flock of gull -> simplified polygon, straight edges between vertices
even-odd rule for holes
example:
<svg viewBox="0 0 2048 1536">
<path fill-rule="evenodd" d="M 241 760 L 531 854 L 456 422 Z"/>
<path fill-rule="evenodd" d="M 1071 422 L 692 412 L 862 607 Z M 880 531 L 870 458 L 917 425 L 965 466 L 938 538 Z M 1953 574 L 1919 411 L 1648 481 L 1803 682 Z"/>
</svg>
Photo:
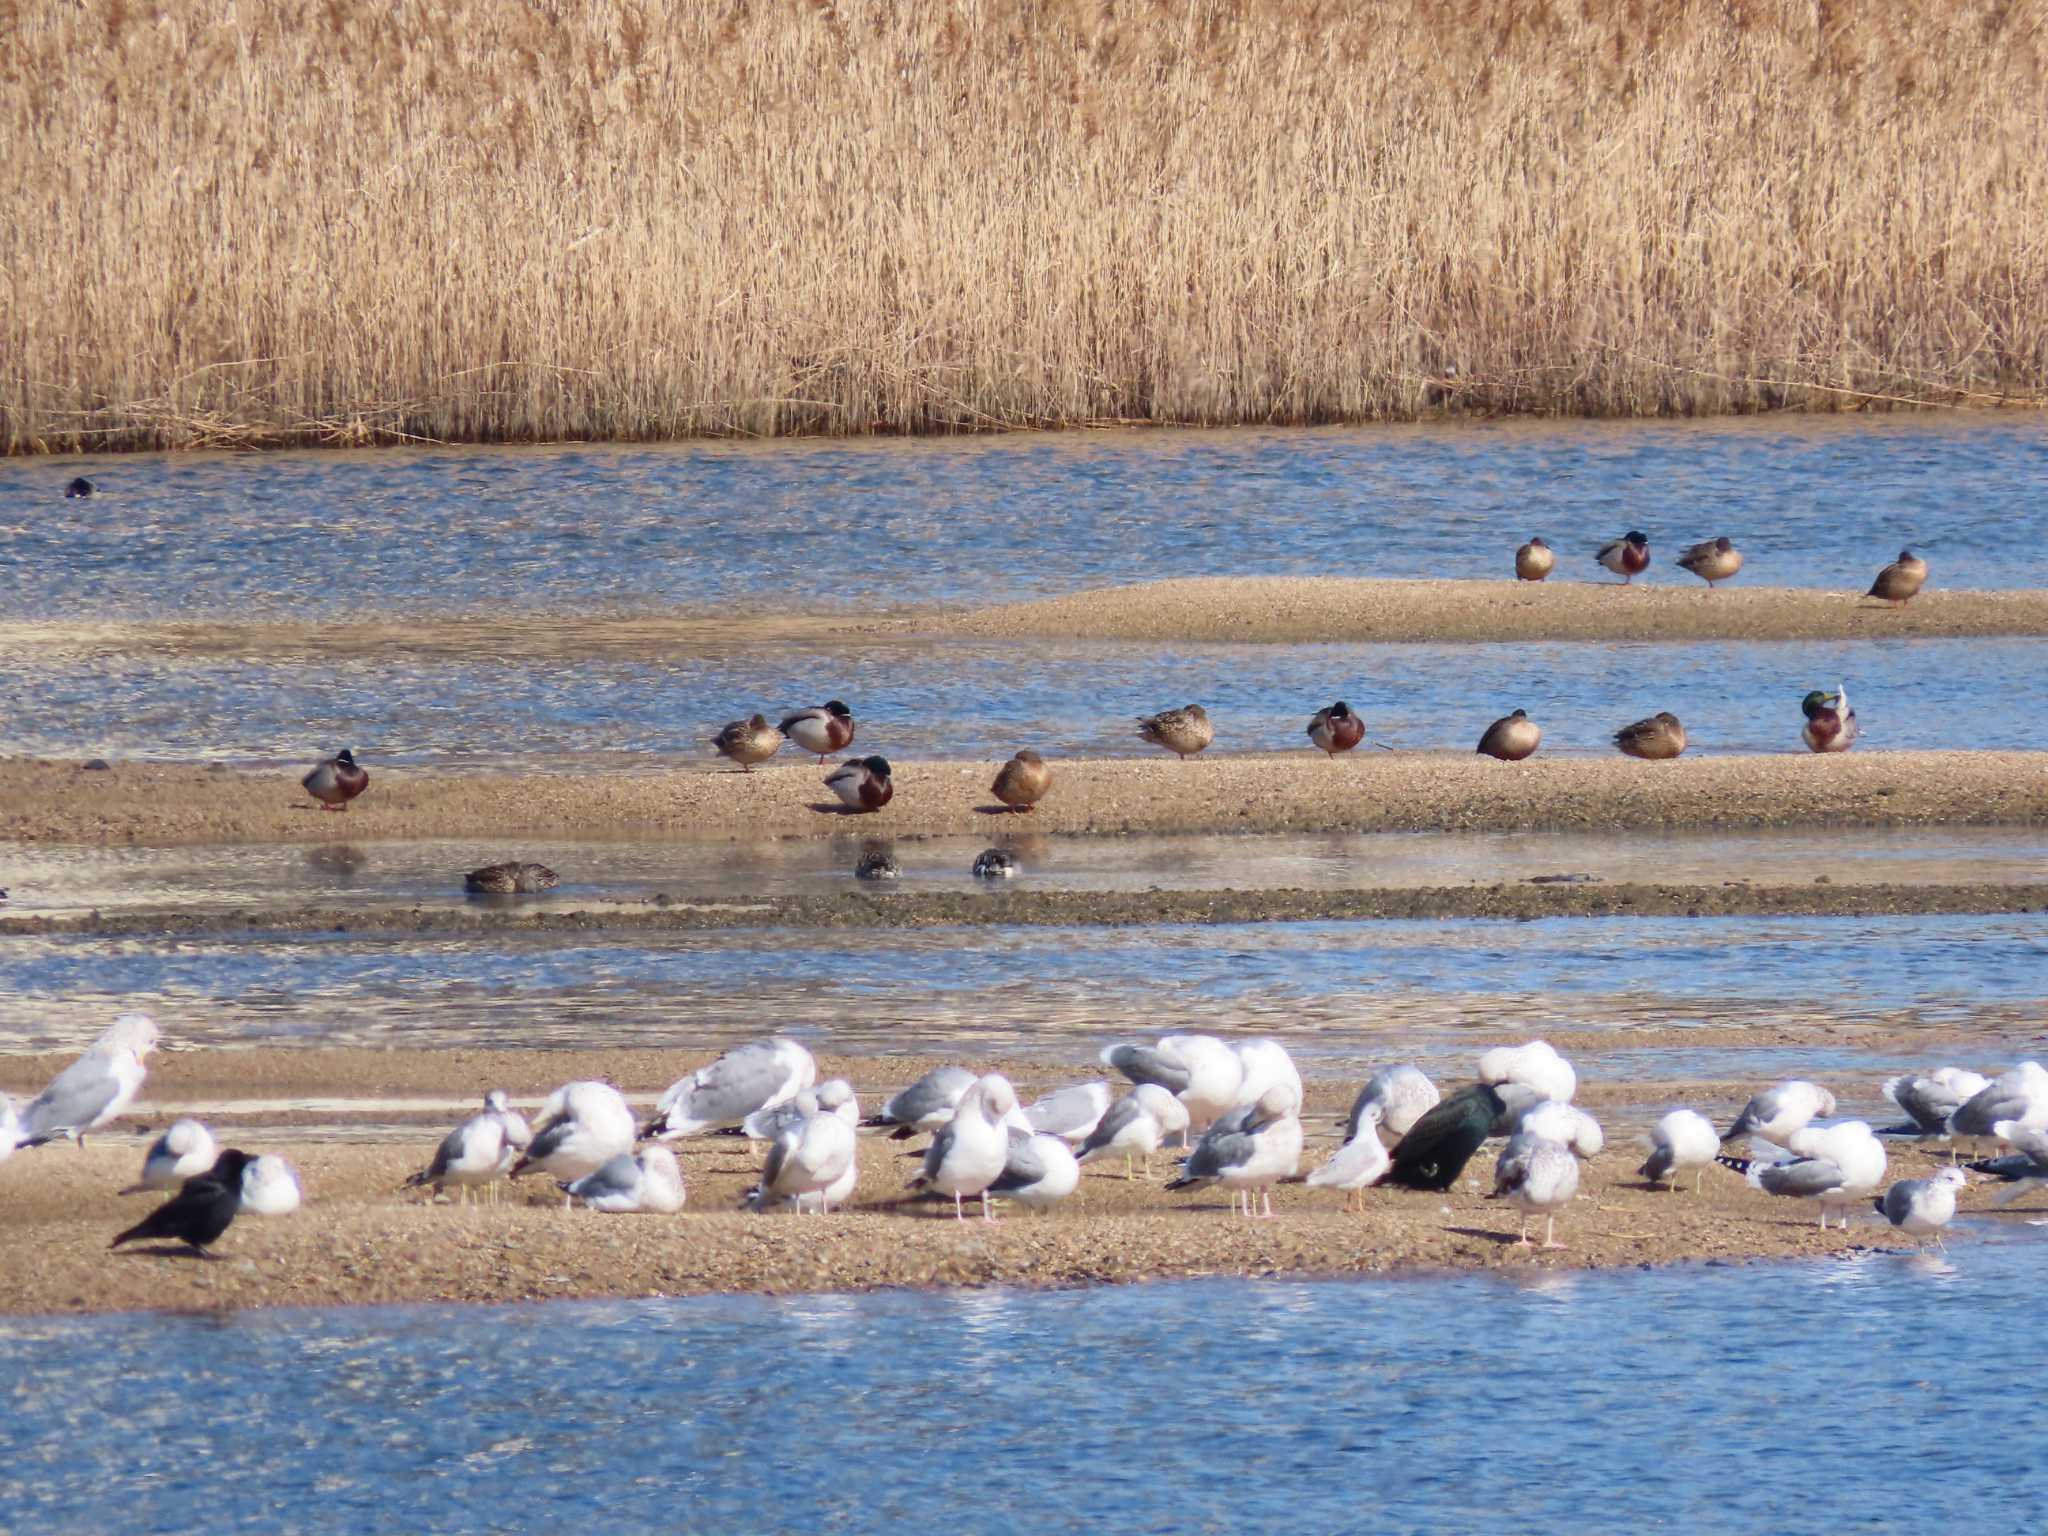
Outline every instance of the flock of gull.
<svg viewBox="0 0 2048 1536">
<path fill-rule="evenodd" d="M 862 1130 L 929 1139 L 908 1184 L 883 1179 L 890 1204 L 921 1197 L 951 1201 L 958 1221 L 974 1200 L 987 1221 L 997 1200 L 1043 1210 L 1069 1197 L 1089 1163 L 1121 1164 L 1127 1181 L 1169 1146 L 1181 1154 L 1166 1190 L 1227 1189 L 1234 1214 L 1270 1218 L 1276 1183 L 1340 1191 L 1360 1209 L 1375 1186 L 1446 1192 L 1488 1140 L 1502 1139 L 1490 1194 L 1521 1211 L 1517 1242 L 1528 1246 L 1530 1218 L 1545 1218 L 1545 1247 L 1556 1247 L 1556 1217 L 1578 1195 L 1581 1163 L 1606 1151 L 1603 1127 L 1575 1102 L 1580 1080 L 1572 1064 L 1544 1040 L 1482 1051 L 1473 1081 L 1445 1093 L 1415 1064 L 1375 1069 L 1337 1123 L 1337 1150 L 1304 1171 L 1303 1079 L 1278 1041 L 1172 1033 L 1154 1042 L 1109 1045 L 1099 1059 L 1125 1081 L 1121 1095 L 1107 1078 L 1073 1083 L 1024 1104 L 1006 1077 L 949 1064 L 925 1073 L 866 1118 L 845 1079 L 820 1080 L 811 1051 L 786 1036 L 734 1048 L 668 1087 L 644 1122 L 612 1084 L 579 1080 L 555 1090 L 531 1125 L 498 1089 L 446 1137 L 404 1188 L 496 1198 L 504 1182 L 538 1172 L 555 1181 L 566 1203 L 605 1212 L 677 1213 L 686 1203 L 685 1175 L 670 1144 L 704 1136 L 742 1137 L 766 1149 L 746 1209 L 827 1213 L 849 1204 L 859 1183 Z M 1881 1130 L 1860 1119 L 1834 1120 L 1835 1095 L 1808 1080 L 1787 1080 L 1754 1096 L 1725 1132 L 1693 1109 L 1674 1109 L 1655 1123 L 1639 1177 L 1676 1192 L 1689 1171 L 1696 1192 L 1715 1166 L 1737 1172 L 1766 1194 L 1816 1202 L 1822 1228 L 1867 1203 L 1903 1232 L 1939 1243 L 1969 1168 L 2010 1184 L 2013 1195 L 2048 1183 L 2048 1070 L 2029 1060 L 1992 1079 L 1954 1066 L 1891 1078 L 1882 1090 L 1908 1121 Z M 178 1119 L 148 1148 L 139 1180 L 120 1193 L 175 1190 L 174 1197 L 112 1240 L 173 1239 L 203 1253 L 241 1213 L 286 1214 L 301 1203 L 299 1179 L 282 1159 L 221 1147 L 199 1121 Z M 25 1108 L 0 1098 L 0 1158 L 103 1128 L 135 1098 L 160 1035 L 147 1015 L 124 1015 Z M 1933 1135 L 1999 1154 L 1885 1187 L 1885 1134 Z M 1724 1150 L 1748 1137 L 1747 1157 Z"/>
</svg>

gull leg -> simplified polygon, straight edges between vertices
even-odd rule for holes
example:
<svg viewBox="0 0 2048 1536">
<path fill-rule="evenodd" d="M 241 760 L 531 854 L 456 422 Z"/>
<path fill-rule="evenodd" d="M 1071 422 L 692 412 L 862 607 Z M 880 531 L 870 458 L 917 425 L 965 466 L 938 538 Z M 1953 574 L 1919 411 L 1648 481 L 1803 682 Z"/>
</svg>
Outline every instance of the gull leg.
<svg viewBox="0 0 2048 1536">
<path fill-rule="evenodd" d="M 1555 1241 L 1554 1232 L 1555 1217 L 1552 1213 L 1547 1216 L 1546 1239 L 1543 1248 L 1555 1250 L 1562 1249 L 1566 1246 Z"/>
<path fill-rule="evenodd" d="M 992 1214 L 988 1194 L 985 1189 L 981 1194 L 982 1218 L 985 1222 L 994 1222 L 998 1219 Z"/>
<path fill-rule="evenodd" d="M 964 1222 L 964 1215 L 962 1198 L 961 1194 L 956 1191 L 955 1197 L 956 1205 L 956 1221 Z"/>
<path fill-rule="evenodd" d="M 1274 1218 L 1275 1214 L 1272 1208 L 1270 1196 L 1270 1187 L 1267 1187 L 1262 1195 L 1263 1215 L 1267 1218 Z"/>
<path fill-rule="evenodd" d="M 1520 1235 L 1514 1246 L 1523 1247 L 1531 1246 L 1527 1231 L 1528 1221 L 1528 1213 L 1524 1212 L 1521 1219 Z"/>
</svg>

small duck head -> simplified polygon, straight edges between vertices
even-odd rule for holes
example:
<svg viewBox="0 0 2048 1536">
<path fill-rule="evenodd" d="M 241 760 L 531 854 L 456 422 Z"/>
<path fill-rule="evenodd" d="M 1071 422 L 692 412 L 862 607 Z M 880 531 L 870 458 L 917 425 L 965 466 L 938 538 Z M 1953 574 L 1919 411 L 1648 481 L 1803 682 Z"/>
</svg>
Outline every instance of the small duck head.
<svg viewBox="0 0 2048 1536">
<path fill-rule="evenodd" d="M 852 719 L 851 712 L 847 705 L 842 701 L 836 699 L 827 702 L 823 707 L 824 711 L 835 719 L 843 721 Z"/>
<path fill-rule="evenodd" d="M 1527 718 L 1526 711 L 1522 708 L 1517 707 L 1507 718 L 1511 719 L 1520 720 Z"/>
<path fill-rule="evenodd" d="M 358 766 L 352 749 L 344 748 L 336 756 L 335 762 L 345 767 L 352 768 Z"/>
<path fill-rule="evenodd" d="M 1014 760 L 1033 766 L 1043 766 L 1043 758 L 1034 749 L 1022 749 L 1014 754 Z"/>
<path fill-rule="evenodd" d="M 1200 704 L 1192 704 L 1185 707 L 1184 713 L 1192 718 L 1206 722 L 1207 718 L 1205 709 Z"/>
<path fill-rule="evenodd" d="M 81 476 L 73 479 L 67 484 L 64 494 L 67 499 L 88 498 L 95 494 L 96 488 L 90 480 Z"/>
<path fill-rule="evenodd" d="M 1733 548 L 1732 541 L 1726 536 L 1716 537 L 1714 547 L 1717 552 L 1724 555 L 1731 552 Z"/>
<path fill-rule="evenodd" d="M 862 764 L 870 773 L 882 778 L 889 778 L 892 772 L 891 766 L 887 759 L 878 755 L 862 759 Z"/>
<path fill-rule="evenodd" d="M 1678 728 L 1681 724 L 1679 718 L 1669 711 L 1661 711 L 1654 717 L 1657 722 L 1669 728 Z"/>
<path fill-rule="evenodd" d="M 1352 712 L 1349 708 L 1348 704 L 1340 700 L 1333 704 L 1327 712 L 1330 719 L 1339 720 L 1351 718 Z"/>
<path fill-rule="evenodd" d="M 1909 563 L 1914 561 L 1916 557 L 1910 548 L 1901 549 L 1898 559 L 1899 563 Z"/>
<path fill-rule="evenodd" d="M 1631 530 L 1625 536 L 1625 542 L 1629 545 L 1636 548 L 1646 548 L 1648 543 L 1646 535 L 1639 530 Z"/>
<path fill-rule="evenodd" d="M 757 713 L 749 717 L 747 724 L 749 730 L 756 732 L 764 731 L 769 727 L 769 723 L 764 715 Z"/>
<path fill-rule="evenodd" d="M 1529 547 L 1536 549 L 1540 549 L 1547 550 L 1549 547 L 1544 539 L 1540 537 L 1533 537 L 1528 540 Z"/>
<path fill-rule="evenodd" d="M 1822 690 L 1812 690 L 1802 700 L 1802 710 L 1805 717 L 1810 720 L 1833 705 L 1836 696 Z"/>
</svg>

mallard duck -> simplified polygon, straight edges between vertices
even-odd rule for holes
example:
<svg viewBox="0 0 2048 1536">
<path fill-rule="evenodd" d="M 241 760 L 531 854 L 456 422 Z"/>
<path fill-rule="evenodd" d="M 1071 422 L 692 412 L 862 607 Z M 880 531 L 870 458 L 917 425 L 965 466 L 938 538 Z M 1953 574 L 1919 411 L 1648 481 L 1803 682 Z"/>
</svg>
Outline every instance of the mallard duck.
<svg viewBox="0 0 2048 1536">
<path fill-rule="evenodd" d="M 1596 552 L 1595 558 L 1598 564 L 1622 576 L 1626 585 L 1634 575 L 1646 569 L 1651 558 L 1646 535 L 1637 530 L 1632 530 L 1619 539 L 1602 546 Z"/>
<path fill-rule="evenodd" d="M 1743 556 L 1728 538 L 1721 537 L 1690 546 L 1677 560 L 1676 565 L 1707 581 L 1710 590 L 1718 581 L 1732 578 L 1742 567 Z"/>
<path fill-rule="evenodd" d="M 1345 702 L 1339 701 L 1319 711 L 1308 722 L 1306 733 L 1314 745 L 1333 758 L 1339 752 L 1351 750 L 1363 740 L 1364 730 L 1362 719 L 1355 714 Z"/>
<path fill-rule="evenodd" d="M 1512 713 L 1493 722 L 1483 735 L 1475 751 L 1503 761 L 1518 762 L 1530 757 L 1540 745 L 1542 734 L 1540 727 L 1528 717 L 1523 709 L 1517 708 Z"/>
<path fill-rule="evenodd" d="M 855 739 L 856 723 L 849 709 L 842 701 L 832 700 L 821 706 L 801 710 L 782 720 L 779 726 L 781 733 L 803 750 L 817 755 L 820 765 L 827 755 L 843 751 Z"/>
<path fill-rule="evenodd" d="M 1659 760 L 1675 758 L 1685 750 L 1687 743 L 1685 730 L 1678 718 L 1669 712 L 1661 712 L 1652 717 L 1632 723 L 1614 734 L 1614 742 L 1623 754 L 1642 759 Z"/>
<path fill-rule="evenodd" d="M 740 764 L 743 771 L 751 772 L 753 766 L 770 758 L 777 752 L 785 739 L 783 733 L 768 722 L 764 716 L 757 713 L 745 720 L 728 722 L 711 742 L 717 753 Z"/>
<path fill-rule="evenodd" d="M 972 865 L 971 873 L 974 877 L 985 879 L 1010 879 L 1019 873 L 1021 867 L 1014 855 L 1006 850 L 992 847 L 979 854 Z"/>
<path fill-rule="evenodd" d="M 856 879 L 871 881 L 900 879 L 902 872 L 901 867 L 889 853 L 878 849 L 863 854 L 856 864 L 853 872 Z"/>
<path fill-rule="evenodd" d="M 1535 536 L 1517 549 L 1515 557 L 1515 570 L 1517 578 L 1524 581 L 1539 582 L 1545 579 L 1554 567 L 1555 559 L 1553 552 L 1544 540 Z"/>
<path fill-rule="evenodd" d="M 1865 595 L 1882 599 L 1901 607 L 1920 591 L 1927 578 L 1928 566 L 1924 560 L 1914 555 L 1910 549 L 1903 549 L 1896 561 L 1882 568 Z"/>
<path fill-rule="evenodd" d="M 64 494 L 67 499 L 88 498 L 96 494 L 96 488 L 90 480 L 81 476 L 72 479 L 66 486 Z"/>
<path fill-rule="evenodd" d="M 325 810 L 346 811 L 348 803 L 365 792 L 369 784 L 369 774 L 358 765 L 351 749 L 344 749 L 333 758 L 321 761 L 302 778 L 302 786 L 311 797 L 320 802 Z"/>
<path fill-rule="evenodd" d="M 466 873 L 463 879 L 466 891 L 476 894 L 530 894 L 554 889 L 559 883 L 559 877 L 553 870 L 540 863 L 512 861 L 484 867 Z"/>
<path fill-rule="evenodd" d="M 1200 752 L 1213 743 L 1214 731 L 1204 708 L 1198 704 L 1137 719 L 1138 734 L 1147 741 L 1174 752 L 1183 759 Z"/>
<path fill-rule="evenodd" d="M 1029 813 L 1049 790 L 1052 778 L 1050 770 L 1036 750 L 1022 749 L 1000 768 L 991 790 L 995 798 L 1015 813 Z"/>
<path fill-rule="evenodd" d="M 1802 730 L 1802 740 L 1814 753 L 1835 753 L 1847 751 L 1855 742 L 1859 733 L 1857 717 L 1846 696 L 1844 684 L 1831 694 L 1820 690 L 1810 691 L 1801 703 L 1806 722 Z"/>
<path fill-rule="evenodd" d="M 856 812 L 875 812 L 888 804 L 893 796 L 890 763 L 880 755 L 846 761 L 837 766 L 824 782 L 845 806 Z"/>
</svg>

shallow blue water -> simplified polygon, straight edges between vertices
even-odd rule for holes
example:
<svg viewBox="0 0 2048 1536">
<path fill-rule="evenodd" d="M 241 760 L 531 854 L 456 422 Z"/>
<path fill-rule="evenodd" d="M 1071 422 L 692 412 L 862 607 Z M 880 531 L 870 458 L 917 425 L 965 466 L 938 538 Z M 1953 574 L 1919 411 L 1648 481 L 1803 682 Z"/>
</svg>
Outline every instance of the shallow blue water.
<svg viewBox="0 0 2048 1536">
<path fill-rule="evenodd" d="M 164 456 L 0 462 L 0 559 L 38 575 L 0 600 L 0 617 L 432 612 L 478 608 L 704 607 L 714 603 L 800 611 L 989 599 L 1191 573 L 1505 576 L 1516 544 L 1539 533 L 1560 550 L 1564 577 L 1592 579 L 1591 549 L 1634 526 L 1650 534 L 1655 560 L 1648 580 L 1693 583 L 1668 562 L 1683 544 L 1728 533 L 1749 553 L 1742 581 L 1858 590 L 1907 543 L 1930 558 L 1939 587 L 2008 587 L 2048 583 L 2048 539 L 2039 487 L 2048 477 L 2048 422 L 2019 416 L 1644 424 L 1494 424 L 1275 432 L 1083 434 L 956 441 Z M 61 486 L 82 469 L 107 494 L 66 502 Z"/>
<path fill-rule="evenodd" d="M 2042 1238 L 2024 1225 L 1977 1220 L 1945 1264 L 1884 1253 L 1804 1263 L 1621 1273 L 1307 1281 L 1205 1280 L 1049 1293 L 990 1291 L 173 1316 L 12 1320 L 0 1328 L 0 1435 L 9 1447 L 10 1517 L 23 1529 L 164 1530 L 201 1517 L 209 1529 L 474 1531 L 602 1521 L 615 1530 L 1198 1531 L 1637 1531 L 2021 1529 L 2037 1521 L 2048 1473 L 2015 1415 L 2034 1399 L 2034 1335 Z"/>
<path fill-rule="evenodd" d="M 724 722 L 762 709 L 772 717 L 834 697 L 848 701 L 860 722 L 856 745 L 905 762 L 934 756 L 1000 759 L 1027 743 L 1053 755 L 1154 753 L 1135 737 L 1134 716 L 1201 701 L 1218 724 L 1217 751 L 1305 750 L 1308 715 L 1340 696 L 1366 717 L 1370 740 L 1400 750 L 1471 750 L 1488 723 L 1519 706 L 1545 726 L 1545 754 L 1609 754 L 1618 727 L 1668 707 L 1686 721 L 1694 752 L 1802 752 L 1800 700 L 1809 689 L 1848 685 L 1867 748 L 2034 748 L 2048 707 L 2048 667 L 2035 640 L 1868 641 L 1795 643 L 1246 646 L 949 642 L 943 645 L 761 646 L 732 654 L 541 663 L 371 657 L 281 663 L 126 654 L 85 657 L 0 653 L 0 696 L 14 700 L 4 750 L 35 756 L 294 762 L 350 744 L 367 764 L 532 765 L 717 762 L 708 742 Z"/>
</svg>

